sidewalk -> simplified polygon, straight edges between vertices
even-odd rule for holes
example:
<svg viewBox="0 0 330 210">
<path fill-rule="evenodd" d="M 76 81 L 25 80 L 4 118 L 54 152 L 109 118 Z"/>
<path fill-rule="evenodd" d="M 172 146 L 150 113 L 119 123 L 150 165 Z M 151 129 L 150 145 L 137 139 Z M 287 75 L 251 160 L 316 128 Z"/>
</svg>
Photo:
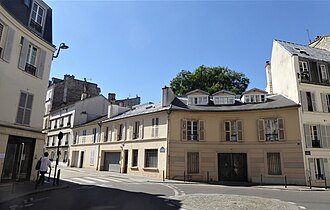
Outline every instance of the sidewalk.
<svg viewBox="0 0 330 210">
<path fill-rule="evenodd" d="M 53 185 L 53 181 L 51 178 L 50 182 L 46 182 L 42 185 L 38 185 L 36 190 L 35 187 L 35 181 L 15 182 L 0 184 L 0 204 L 7 201 L 21 197 L 42 192 L 59 189 L 63 189 L 68 187 L 68 185 L 64 183 L 60 183 L 57 187 L 57 185 Z"/>
</svg>

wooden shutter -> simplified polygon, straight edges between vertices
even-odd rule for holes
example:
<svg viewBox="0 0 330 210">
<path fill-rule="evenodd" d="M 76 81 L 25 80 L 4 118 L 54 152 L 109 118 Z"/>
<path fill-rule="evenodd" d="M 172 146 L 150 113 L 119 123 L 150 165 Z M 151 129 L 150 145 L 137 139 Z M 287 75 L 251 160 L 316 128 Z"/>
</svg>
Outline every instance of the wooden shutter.
<svg viewBox="0 0 330 210">
<path fill-rule="evenodd" d="M 265 141 L 265 136 L 264 125 L 264 121 L 263 119 L 259 119 L 258 122 L 258 129 L 259 137 L 259 141 Z"/>
<path fill-rule="evenodd" d="M 302 125 L 304 126 L 305 140 L 306 148 L 312 148 L 312 143 L 310 131 L 310 125 L 306 124 Z"/>
<path fill-rule="evenodd" d="M 330 171 L 328 162 L 328 158 L 323 158 L 324 168 L 325 175 L 328 180 L 330 176 Z"/>
<path fill-rule="evenodd" d="M 321 144 L 323 148 L 330 148 L 330 126 L 324 125 L 320 125 L 321 135 Z"/>
<path fill-rule="evenodd" d="M 239 141 L 243 141 L 243 125 L 241 120 L 238 120 L 237 123 L 237 140 Z"/>
<path fill-rule="evenodd" d="M 23 36 L 23 40 L 21 52 L 20 54 L 18 68 L 19 68 L 24 71 L 25 71 L 25 69 L 27 58 L 29 43 L 29 41 L 25 38 Z"/>
<path fill-rule="evenodd" d="M 312 102 L 313 111 L 318 111 L 315 99 L 315 95 L 312 91 L 310 94 L 311 94 L 311 98 Z"/>
<path fill-rule="evenodd" d="M 23 124 L 28 125 L 30 124 L 31 113 L 32 109 L 33 99 L 33 95 L 28 94 L 26 105 L 25 109 L 24 116 Z"/>
<path fill-rule="evenodd" d="M 315 178 L 315 171 L 314 158 L 310 158 L 308 159 L 309 165 L 309 174 L 310 172 L 309 176 L 311 177 L 311 180 L 314 180 Z"/>
<path fill-rule="evenodd" d="M 323 112 L 328 112 L 328 108 L 326 98 L 327 100 L 327 98 L 326 94 L 322 93 L 319 95 L 321 95 L 321 99 L 322 103 Z"/>
<path fill-rule="evenodd" d="M 45 69 L 46 53 L 46 51 L 41 49 L 40 48 L 39 65 L 38 63 L 37 73 L 37 77 L 41 79 L 43 78 L 43 74 Z"/>
<path fill-rule="evenodd" d="M 6 27 L 8 28 L 6 41 L 4 50 L 3 59 L 8 62 L 10 62 L 11 56 L 12 51 L 13 47 L 15 32 L 11 27 Z"/>
<path fill-rule="evenodd" d="M 135 122 L 130 121 L 128 124 L 128 139 L 131 140 L 133 139 L 133 123 Z"/>
<path fill-rule="evenodd" d="M 282 118 L 278 118 L 278 130 L 279 128 L 278 132 L 279 136 L 279 140 L 283 140 L 285 139 L 284 132 L 284 120 Z"/>
<path fill-rule="evenodd" d="M 300 91 L 301 97 L 301 102 L 303 111 L 308 111 L 308 105 L 306 93 L 305 91 Z"/>
<path fill-rule="evenodd" d="M 143 120 L 140 121 L 139 130 L 139 137 L 137 138 L 143 139 L 143 133 L 144 135 L 143 129 L 144 131 L 143 127 L 144 125 L 143 124 Z"/>
<path fill-rule="evenodd" d="M 151 131 L 152 129 L 151 137 L 154 137 L 155 135 L 155 118 L 152 118 L 152 122 Z"/>
<path fill-rule="evenodd" d="M 198 132 L 199 138 L 198 139 L 199 141 L 203 141 L 204 139 L 205 132 L 204 131 L 204 121 L 200 120 L 198 123 Z"/>
<path fill-rule="evenodd" d="M 181 120 L 181 140 L 187 140 L 187 121 L 185 120 Z"/>
<path fill-rule="evenodd" d="M 18 109 L 16 120 L 16 123 L 23 124 L 24 112 L 27 98 L 27 94 L 22 92 L 20 94 Z"/>
</svg>

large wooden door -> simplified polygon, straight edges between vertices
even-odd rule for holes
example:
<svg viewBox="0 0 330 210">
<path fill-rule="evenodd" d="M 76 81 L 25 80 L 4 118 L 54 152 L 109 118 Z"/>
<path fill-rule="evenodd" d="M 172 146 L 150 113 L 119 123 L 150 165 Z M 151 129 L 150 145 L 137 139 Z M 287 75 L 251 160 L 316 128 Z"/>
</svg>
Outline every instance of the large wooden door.
<svg viewBox="0 0 330 210">
<path fill-rule="evenodd" d="M 247 181 L 247 162 L 246 153 L 219 153 L 218 156 L 218 171 L 219 181 L 240 181 L 244 182 Z"/>
</svg>

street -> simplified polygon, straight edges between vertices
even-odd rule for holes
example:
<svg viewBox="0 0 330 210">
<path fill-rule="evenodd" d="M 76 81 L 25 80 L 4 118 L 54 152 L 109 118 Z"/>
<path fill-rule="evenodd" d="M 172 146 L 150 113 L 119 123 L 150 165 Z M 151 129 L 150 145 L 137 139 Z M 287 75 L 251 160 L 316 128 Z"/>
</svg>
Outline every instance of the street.
<svg viewBox="0 0 330 210">
<path fill-rule="evenodd" d="M 300 191 L 290 186 L 293 190 L 286 190 L 278 188 L 273 189 L 255 186 L 251 187 L 234 186 L 214 185 L 167 180 L 164 182 L 161 180 L 143 177 L 130 176 L 123 174 L 85 169 L 69 168 L 61 168 L 61 184 L 67 183 L 69 187 L 65 189 L 49 191 L 13 200 L 0 206 L 0 209 L 88 209 L 204 209 L 221 209 L 219 203 L 219 198 L 223 198 L 221 202 L 231 206 L 231 209 L 237 209 L 246 202 L 252 202 L 245 199 L 250 198 L 255 202 L 257 206 L 245 209 L 262 209 L 260 204 L 267 205 L 266 209 L 320 209 L 328 210 L 330 206 L 330 191 Z M 214 203 L 208 201 L 201 207 L 197 205 L 211 197 L 218 201 Z M 237 205 L 237 208 L 232 208 L 233 205 Z M 273 208 L 271 203 L 275 201 Z M 230 203 L 234 198 L 235 202 Z M 288 207 L 284 208 L 286 204 Z"/>
</svg>

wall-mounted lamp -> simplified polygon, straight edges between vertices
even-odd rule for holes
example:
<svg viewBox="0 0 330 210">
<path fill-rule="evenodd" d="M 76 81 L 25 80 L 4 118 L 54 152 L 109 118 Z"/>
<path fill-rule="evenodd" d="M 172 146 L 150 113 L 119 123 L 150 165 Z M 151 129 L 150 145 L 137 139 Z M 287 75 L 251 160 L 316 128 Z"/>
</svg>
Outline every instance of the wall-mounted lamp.
<svg viewBox="0 0 330 210">
<path fill-rule="evenodd" d="M 61 49 L 67 49 L 70 47 L 68 46 L 64 43 L 61 43 L 58 50 L 57 51 L 56 55 L 52 55 L 54 56 L 52 57 L 53 59 L 58 57 Z"/>
</svg>

